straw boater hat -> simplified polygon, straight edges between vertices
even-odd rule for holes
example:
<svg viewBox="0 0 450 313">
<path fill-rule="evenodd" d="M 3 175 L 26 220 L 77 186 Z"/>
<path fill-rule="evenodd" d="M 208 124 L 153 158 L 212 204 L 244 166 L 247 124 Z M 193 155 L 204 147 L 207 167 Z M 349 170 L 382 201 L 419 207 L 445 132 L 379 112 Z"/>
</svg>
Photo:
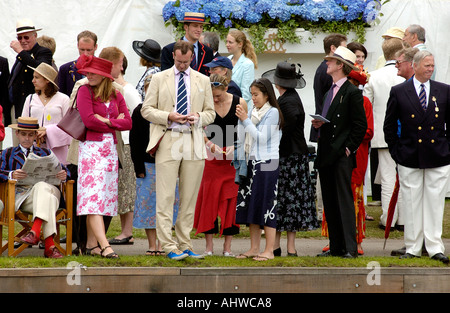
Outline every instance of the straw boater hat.
<svg viewBox="0 0 450 313">
<path fill-rule="evenodd" d="M 150 62 L 160 63 L 161 62 L 160 58 L 161 50 L 159 43 L 154 40 L 150 39 L 148 39 L 144 41 L 133 41 L 132 46 L 133 50 L 141 57 L 146 60 Z"/>
<path fill-rule="evenodd" d="M 42 28 L 36 29 L 32 20 L 25 18 L 17 21 L 16 26 L 16 33 L 17 35 L 20 34 L 33 31 L 38 31 L 42 30 Z"/>
<path fill-rule="evenodd" d="M 335 51 L 333 55 L 326 56 L 323 58 L 327 60 L 332 59 L 336 59 L 348 65 L 354 70 L 360 70 L 354 65 L 356 62 L 356 56 L 352 51 L 345 47 L 341 46 L 339 46 Z"/>
<path fill-rule="evenodd" d="M 32 69 L 39 74 L 49 81 L 58 88 L 58 86 L 55 81 L 58 74 L 58 72 L 51 66 L 43 62 L 36 68 L 29 66 L 28 67 Z"/>
<path fill-rule="evenodd" d="M 184 17 L 184 19 L 179 22 L 187 23 L 185 22 L 196 23 L 208 24 L 210 23 L 205 22 L 205 15 L 204 13 L 192 12 L 185 12 Z"/>
<path fill-rule="evenodd" d="M 286 62 L 279 62 L 276 68 L 268 71 L 262 74 L 262 77 L 269 79 L 271 83 L 275 84 L 284 88 L 295 88 L 299 89 L 304 87 L 304 83 L 303 85 L 300 74 L 296 72 L 296 68 L 295 64 L 293 64 Z"/>
<path fill-rule="evenodd" d="M 16 124 L 12 124 L 7 127 L 9 127 L 16 130 L 34 130 L 36 131 L 45 130 L 45 127 L 40 127 L 37 118 L 29 117 L 18 117 L 18 123 Z"/>
<path fill-rule="evenodd" d="M 79 73 L 86 76 L 86 73 L 92 73 L 100 75 L 114 80 L 115 79 L 111 76 L 111 72 L 113 64 L 111 61 L 93 56 L 87 56 L 83 54 L 78 59 L 76 63 L 77 68 Z"/>
</svg>

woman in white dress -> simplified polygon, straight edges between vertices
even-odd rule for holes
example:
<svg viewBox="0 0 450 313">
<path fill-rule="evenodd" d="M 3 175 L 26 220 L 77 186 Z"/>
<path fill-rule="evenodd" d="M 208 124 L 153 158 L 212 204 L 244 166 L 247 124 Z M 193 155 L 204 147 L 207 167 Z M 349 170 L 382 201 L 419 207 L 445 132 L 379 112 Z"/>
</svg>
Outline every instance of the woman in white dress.
<svg viewBox="0 0 450 313">
<path fill-rule="evenodd" d="M 111 76 L 112 62 L 93 56 L 81 55 L 77 62 L 78 71 L 87 77 L 89 83 L 78 88 L 77 103 L 81 117 L 87 129 L 86 140 L 79 144 L 77 211 L 77 215 L 87 215 L 86 221 L 87 227 L 87 239 L 86 250 L 88 254 L 97 255 L 108 258 L 117 258 L 118 256 L 110 246 L 106 237 L 103 216 L 116 216 L 118 207 L 118 156 L 115 144 L 117 144 L 116 131 L 131 130 L 132 121 L 123 96 L 112 87 L 113 76 Z"/>
<path fill-rule="evenodd" d="M 58 72 L 51 66 L 45 63 L 42 63 L 36 68 L 29 67 L 34 70 L 32 81 L 35 87 L 35 93 L 30 95 L 26 98 L 21 116 L 26 117 L 32 117 L 37 118 L 41 127 L 45 127 L 45 130 L 38 131 L 37 144 L 41 147 L 51 149 L 62 164 L 67 164 L 67 156 L 68 150 L 72 137 L 60 129 L 57 124 L 63 117 L 66 113 L 69 107 L 69 97 L 59 91 L 55 82 Z"/>
</svg>

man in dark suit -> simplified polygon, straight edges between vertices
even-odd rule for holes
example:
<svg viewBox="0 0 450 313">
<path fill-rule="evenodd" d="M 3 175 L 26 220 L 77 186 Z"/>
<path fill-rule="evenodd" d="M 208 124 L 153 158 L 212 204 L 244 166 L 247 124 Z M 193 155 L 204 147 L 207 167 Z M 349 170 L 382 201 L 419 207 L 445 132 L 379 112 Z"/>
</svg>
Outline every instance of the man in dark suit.
<svg viewBox="0 0 450 313">
<path fill-rule="evenodd" d="M 3 125 L 7 125 L 11 124 L 11 103 L 9 98 L 8 89 L 8 82 L 10 74 L 9 66 L 8 61 L 6 58 L 0 56 L 0 104 L 3 109 L 4 121 Z"/>
<path fill-rule="evenodd" d="M 199 41 L 203 31 L 203 26 L 206 22 L 204 13 L 186 12 L 183 21 L 184 25 L 185 35 L 179 40 L 184 40 L 189 42 L 194 45 L 194 53 L 191 64 L 191 68 L 205 75 L 209 76 L 209 68 L 204 65 L 210 62 L 213 60 L 213 50 Z M 161 70 L 163 71 L 170 68 L 174 65 L 173 52 L 173 47 L 175 43 L 171 43 L 164 47 L 161 52 Z"/>
<path fill-rule="evenodd" d="M 76 81 L 84 77 L 84 76 L 79 73 L 76 67 L 76 61 L 78 60 L 73 60 L 62 65 L 59 70 L 58 77 L 58 83 L 59 91 L 69 96 L 70 97 L 74 86 Z M 79 52 L 79 55 L 85 54 L 86 55 L 94 55 L 96 51 L 97 47 L 97 38 L 96 34 L 90 31 L 86 30 L 78 34 L 77 39 L 77 48 Z"/>
<path fill-rule="evenodd" d="M 42 47 L 37 43 L 37 31 L 42 29 L 36 29 L 32 21 L 28 19 L 18 20 L 16 28 L 17 40 L 13 40 L 10 45 L 10 46 L 17 54 L 15 63 L 12 68 L 10 78 L 8 82 L 9 96 L 15 111 L 15 118 L 21 117 L 24 101 L 27 96 L 35 92 L 34 86 L 32 82 L 34 72 L 28 66 L 35 68 L 42 62 L 52 65 L 52 52 L 48 48 Z"/>
<path fill-rule="evenodd" d="M 442 234 L 443 215 L 450 169 L 450 86 L 431 80 L 434 69 L 434 56 L 428 51 L 419 51 L 413 57 L 414 77 L 401 84 L 392 87 L 387 105 L 386 115 L 383 129 L 390 154 L 396 163 L 404 204 L 405 217 L 404 234 L 406 253 L 400 258 L 409 258 L 420 257 L 424 242 L 427 251 L 431 258 L 449 264 L 449 258 L 444 255 L 444 246 L 441 238 Z M 398 135 L 398 120 L 402 126 Z"/>
<path fill-rule="evenodd" d="M 313 83 L 314 94 L 315 104 L 315 114 L 321 114 L 323 108 L 323 104 L 324 96 L 328 91 L 332 84 L 332 80 L 331 76 L 327 74 L 327 67 L 326 60 L 323 60 L 319 66 L 316 70 Z M 324 47 L 324 51 L 326 55 L 332 55 L 339 46 L 346 46 L 347 42 L 347 36 L 340 34 L 330 34 L 324 38 L 323 43 Z M 318 130 L 311 126 L 310 137 L 309 141 L 313 142 L 317 142 L 318 134 Z"/>
<path fill-rule="evenodd" d="M 351 179 L 352 171 L 356 163 L 355 153 L 363 139 L 367 128 L 367 122 L 363 105 L 363 97 L 361 91 L 347 80 L 348 75 L 354 67 L 356 55 L 347 48 L 341 46 L 336 49 L 333 55 L 326 56 L 327 62 L 327 73 L 333 78 L 333 84 L 325 97 L 322 114 L 329 122 L 325 122 L 318 119 L 312 119 L 313 127 L 319 130 L 318 149 L 315 166 L 319 171 L 321 189 L 326 219 L 328 224 L 329 242 L 330 249 L 318 256 L 339 256 L 350 258 L 357 256 L 356 228 L 355 211 L 351 186 Z"/>
</svg>

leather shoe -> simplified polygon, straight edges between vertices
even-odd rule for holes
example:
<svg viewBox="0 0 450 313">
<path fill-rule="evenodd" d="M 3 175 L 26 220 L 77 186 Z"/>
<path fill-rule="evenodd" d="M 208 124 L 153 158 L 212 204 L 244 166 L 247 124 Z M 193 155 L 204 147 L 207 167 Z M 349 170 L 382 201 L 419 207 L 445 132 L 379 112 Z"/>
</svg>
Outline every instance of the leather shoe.
<svg viewBox="0 0 450 313">
<path fill-rule="evenodd" d="M 431 259 L 440 261 L 444 263 L 444 264 L 448 264 L 449 262 L 449 258 L 442 253 L 438 253 L 434 255 L 431 258 Z"/>
<path fill-rule="evenodd" d="M 406 246 L 404 246 L 401 248 L 396 250 L 392 250 L 391 252 L 391 256 L 401 256 L 405 254 L 406 252 Z"/>
<path fill-rule="evenodd" d="M 327 257 L 334 256 L 332 255 L 330 250 L 327 250 L 327 251 L 317 254 L 317 257 Z"/>
<path fill-rule="evenodd" d="M 50 248 L 50 249 L 44 251 L 44 256 L 47 258 L 63 258 L 63 256 L 55 246 L 51 247 Z"/>
<path fill-rule="evenodd" d="M 38 244 L 40 239 L 38 235 L 37 237 L 33 231 L 30 231 L 29 233 L 20 239 L 20 242 L 23 243 L 31 245 L 35 245 Z"/>
<path fill-rule="evenodd" d="M 346 252 L 343 256 L 342 254 L 342 258 L 350 259 L 351 258 L 355 258 L 358 256 L 355 254 L 351 254 L 350 252 Z"/>
<path fill-rule="evenodd" d="M 409 253 L 405 253 L 405 254 L 400 256 L 399 258 L 402 259 L 419 258 L 420 258 L 420 257 Z"/>
</svg>

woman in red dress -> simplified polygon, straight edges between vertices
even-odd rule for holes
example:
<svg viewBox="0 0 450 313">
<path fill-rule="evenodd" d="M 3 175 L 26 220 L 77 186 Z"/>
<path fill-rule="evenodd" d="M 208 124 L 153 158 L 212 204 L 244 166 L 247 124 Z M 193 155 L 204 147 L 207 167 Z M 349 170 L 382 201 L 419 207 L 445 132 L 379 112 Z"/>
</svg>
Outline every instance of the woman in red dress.
<svg viewBox="0 0 450 313">
<path fill-rule="evenodd" d="M 235 220 L 238 186 L 235 182 L 236 169 L 231 164 L 234 154 L 234 146 L 236 139 L 236 128 L 238 121 L 236 114 L 236 105 L 240 104 L 243 108 L 247 108 L 245 101 L 241 98 L 227 92 L 228 84 L 226 78 L 214 73 L 210 77 L 216 116 L 214 122 L 205 128 L 205 140 L 207 148 L 208 157 L 206 161 L 195 210 L 194 227 L 197 233 L 205 233 L 206 244 L 205 255 L 213 255 L 213 235 L 220 232 L 225 238 L 223 250 L 223 256 L 234 256 L 231 251 L 231 244 L 232 236 L 240 232 Z"/>
</svg>

